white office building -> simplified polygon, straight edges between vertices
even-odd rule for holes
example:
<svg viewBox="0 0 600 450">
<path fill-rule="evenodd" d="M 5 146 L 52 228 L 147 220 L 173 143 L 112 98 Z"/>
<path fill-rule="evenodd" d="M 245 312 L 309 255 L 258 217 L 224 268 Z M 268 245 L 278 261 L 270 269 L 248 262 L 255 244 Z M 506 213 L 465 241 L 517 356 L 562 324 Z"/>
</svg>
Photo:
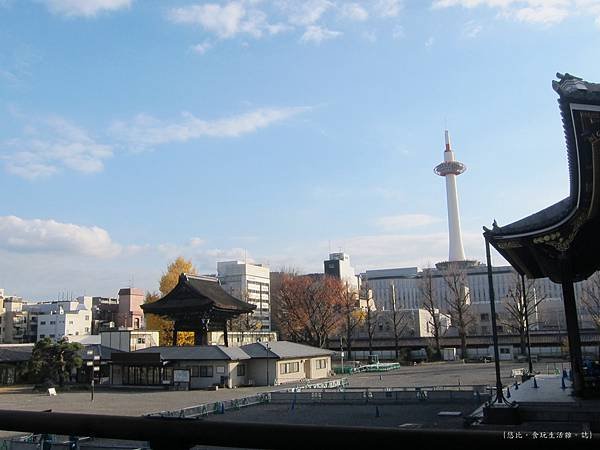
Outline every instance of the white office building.
<svg viewBox="0 0 600 450">
<path fill-rule="evenodd" d="M 342 252 L 338 253 L 331 253 L 329 256 L 329 260 L 324 261 L 324 274 L 335 277 L 348 284 L 349 288 L 357 291 L 359 287 L 358 280 L 354 269 L 350 264 L 350 256 L 345 253 Z"/>
<path fill-rule="evenodd" d="M 254 264 L 238 261 L 217 262 L 218 278 L 223 288 L 233 296 L 256 306 L 253 316 L 260 321 L 262 326 L 260 331 L 271 332 L 270 281 L 270 272 L 269 268 L 261 264 Z"/>
<path fill-rule="evenodd" d="M 35 336 L 35 340 L 39 340 L 47 337 L 54 340 L 58 340 L 64 337 L 86 335 L 91 333 L 92 321 L 92 297 L 78 297 L 76 300 L 33 303 L 23 303 L 23 310 L 28 312 L 31 337 Z"/>
<path fill-rule="evenodd" d="M 397 304 L 401 309 L 412 309 L 422 307 L 421 283 L 425 272 L 416 267 L 369 270 L 361 274 L 362 282 L 366 282 L 372 291 L 375 304 L 379 310 L 388 311 L 392 309 L 391 299 L 392 285 L 394 286 Z M 475 308 L 484 314 L 484 306 L 489 304 L 489 285 L 486 265 L 480 264 L 465 268 L 467 276 L 467 285 L 470 303 L 483 306 Z M 496 300 L 504 303 L 509 297 L 509 291 L 515 288 L 515 284 L 518 280 L 516 271 L 510 266 L 498 266 L 493 268 L 493 281 Z M 556 310 L 562 310 L 562 293 L 561 286 L 545 278 L 535 280 L 535 294 L 537 298 L 544 298 L 549 299 L 540 305 L 541 310 L 549 309 L 551 304 L 556 305 Z M 431 273 L 434 295 L 437 307 L 444 313 L 448 313 L 448 302 L 450 294 L 442 270 L 434 269 L 423 269 Z M 582 304 L 578 300 L 578 312 L 580 316 L 580 323 L 586 327 L 590 321 Z M 581 300 L 585 288 L 586 280 L 575 284 L 576 299 Z M 559 312 L 554 311 L 552 317 L 556 317 Z"/>
</svg>

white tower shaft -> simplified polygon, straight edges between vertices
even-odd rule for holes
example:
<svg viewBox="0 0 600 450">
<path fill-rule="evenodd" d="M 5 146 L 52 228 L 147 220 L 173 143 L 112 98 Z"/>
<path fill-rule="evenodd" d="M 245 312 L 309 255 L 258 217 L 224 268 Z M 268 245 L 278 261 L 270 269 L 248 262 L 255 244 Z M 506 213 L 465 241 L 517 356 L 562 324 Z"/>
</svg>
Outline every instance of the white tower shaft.
<svg viewBox="0 0 600 450">
<path fill-rule="evenodd" d="M 462 173 L 466 170 L 465 166 L 461 163 L 455 160 L 453 151 L 451 149 L 448 132 L 446 129 L 445 134 L 445 143 L 444 162 L 439 165 L 435 168 L 435 173 L 446 178 L 447 207 L 448 217 L 449 241 L 449 261 L 466 261 L 461 232 L 458 197 L 456 181 L 456 176 Z"/>
</svg>

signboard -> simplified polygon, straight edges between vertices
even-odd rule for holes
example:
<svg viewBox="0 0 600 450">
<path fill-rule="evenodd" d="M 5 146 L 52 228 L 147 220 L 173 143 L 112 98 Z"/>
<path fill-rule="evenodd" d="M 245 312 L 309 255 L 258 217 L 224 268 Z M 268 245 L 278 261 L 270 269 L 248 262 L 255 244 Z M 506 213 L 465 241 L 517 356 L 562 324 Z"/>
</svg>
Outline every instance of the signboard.
<svg viewBox="0 0 600 450">
<path fill-rule="evenodd" d="M 100 367 L 98 366 L 94 366 L 93 371 L 95 372 L 100 371 Z"/>
<path fill-rule="evenodd" d="M 183 370 L 177 369 L 173 371 L 174 382 L 185 382 L 189 383 L 190 381 L 190 374 L 189 370 Z"/>
<path fill-rule="evenodd" d="M 98 355 L 94 355 L 93 359 L 94 361 L 98 361 L 100 360 L 100 356 Z"/>
<path fill-rule="evenodd" d="M 225 367 L 223 366 L 217 366 L 216 369 L 216 373 L 219 374 L 224 374 L 225 372 Z"/>
<path fill-rule="evenodd" d="M 87 361 L 86 364 L 86 366 L 93 366 L 93 362 L 91 361 Z"/>
<path fill-rule="evenodd" d="M 56 396 L 57 394 L 55 388 L 49 388 L 48 391 L 48 395 L 51 396 Z"/>
</svg>

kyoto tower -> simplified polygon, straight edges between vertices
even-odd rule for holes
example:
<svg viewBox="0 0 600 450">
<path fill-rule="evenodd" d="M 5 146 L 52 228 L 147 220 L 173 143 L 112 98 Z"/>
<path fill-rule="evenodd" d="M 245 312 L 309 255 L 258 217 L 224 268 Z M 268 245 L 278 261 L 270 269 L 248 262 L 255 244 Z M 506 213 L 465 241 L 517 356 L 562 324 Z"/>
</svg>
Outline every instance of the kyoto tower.
<svg viewBox="0 0 600 450">
<path fill-rule="evenodd" d="M 462 163 L 455 160 L 454 153 L 451 148 L 448 130 L 445 130 L 445 142 L 444 161 L 434 168 L 434 174 L 445 177 L 446 181 L 447 207 L 448 213 L 449 243 L 449 263 L 459 261 L 466 262 L 461 233 L 458 198 L 456 182 L 456 177 L 466 171 L 466 166 Z"/>
</svg>

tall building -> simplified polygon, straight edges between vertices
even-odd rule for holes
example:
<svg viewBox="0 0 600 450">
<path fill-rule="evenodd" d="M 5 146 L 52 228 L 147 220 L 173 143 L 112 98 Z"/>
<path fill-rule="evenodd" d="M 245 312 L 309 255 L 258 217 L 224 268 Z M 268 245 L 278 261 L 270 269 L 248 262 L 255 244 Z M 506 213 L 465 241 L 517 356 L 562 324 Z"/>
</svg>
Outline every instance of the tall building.
<svg viewBox="0 0 600 450">
<path fill-rule="evenodd" d="M 261 264 L 254 264 L 238 261 L 217 262 L 217 276 L 223 288 L 233 296 L 256 306 L 253 316 L 261 322 L 261 331 L 271 331 L 270 282 L 270 272 L 269 268 Z"/>
<path fill-rule="evenodd" d="M 335 277 L 348 284 L 351 289 L 358 290 L 359 286 L 357 277 L 354 269 L 350 264 L 350 258 L 348 254 L 341 252 L 337 253 L 331 253 L 328 260 L 324 261 L 324 274 Z"/>
<path fill-rule="evenodd" d="M 144 315 L 141 306 L 144 302 L 145 297 L 143 290 L 136 288 L 123 288 L 119 290 L 118 297 L 118 310 L 116 324 L 117 327 L 121 327 L 139 329 L 144 327 Z"/>
</svg>

